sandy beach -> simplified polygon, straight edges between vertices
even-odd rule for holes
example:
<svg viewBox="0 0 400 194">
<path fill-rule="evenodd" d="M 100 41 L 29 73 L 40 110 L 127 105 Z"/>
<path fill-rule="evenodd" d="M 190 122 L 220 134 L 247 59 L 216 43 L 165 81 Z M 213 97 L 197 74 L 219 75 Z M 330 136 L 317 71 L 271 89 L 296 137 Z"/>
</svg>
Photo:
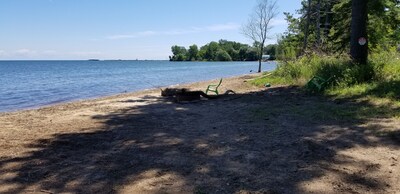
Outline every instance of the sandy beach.
<svg viewBox="0 0 400 194">
<path fill-rule="evenodd" d="M 331 109 L 351 106 L 361 110 L 370 104 L 358 104 L 351 101 L 335 101 L 325 97 L 307 95 L 298 87 L 275 86 L 268 88 L 257 87 L 247 83 L 259 73 L 224 79 L 220 88 L 221 93 L 231 89 L 237 93 L 214 99 L 177 103 L 173 99 L 160 96 L 160 90 L 156 89 L 55 105 L 36 109 L 0 114 L 0 193 L 398 193 L 400 189 L 400 121 L 392 118 L 375 118 L 352 120 L 333 116 Z M 205 90 L 206 86 L 219 80 L 211 80 L 178 86 L 196 90 Z"/>
</svg>

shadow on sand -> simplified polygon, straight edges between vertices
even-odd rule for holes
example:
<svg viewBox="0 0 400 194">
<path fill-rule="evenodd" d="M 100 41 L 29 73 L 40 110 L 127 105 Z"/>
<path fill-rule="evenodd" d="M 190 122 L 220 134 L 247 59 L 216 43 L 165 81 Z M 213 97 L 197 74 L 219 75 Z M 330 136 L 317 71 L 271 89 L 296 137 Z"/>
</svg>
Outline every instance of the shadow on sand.
<svg viewBox="0 0 400 194">
<path fill-rule="evenodd" d="M 371 118 L 365 117 L 352 118 L 339 110 L 351 107 L 356 113 L 375 106 L 366 103 L 346 102 L 339 103 L 323 97 L 305 95 L 297 88 L 290 88 L 282 87 L 254 93 L 239 94 L 214 100 L 206 100 L 193 103 L 176 104 L 162 98 L 145 97 L 140 101 L 153 100 L 157 102 L 121 110 L 105 115 L 97 115 L 92 119 L 103 123 L 103 128 L 94 129 L 88 133 L 79 133 L 59 134 L 50 139 L 43 139 L 32 143 L 26 147 L 34 150 L 22 158 L 0 158 L 0 174 L 10 173 L 15 175 L 0 178 L 0 187 L 7 188 L 9 193 L 16 193 L 30 191 L 35 192 L 110 193 L 126 192 L 169 193 L 225 193 L 248 192 L 283 193 L 299 193 L 306 192 L 302 184 L 324 177 L 328 173 L 332 173 L 351 187 L 336 182 L 336 191 L 349 191 L 356 189 L 360 192 L 365 191 L 383 191 L 390 186 L 378 176 L 369 176 L 375 171 L 379 171 L 380 165 L 367 161 L 362 161 L 338 153 L 357 147 L 374 147 L 381 146 L 399 149 L 400 143 L 399 132 L 377 133 L 385 127 L 378 124 L 371 126 L 363 126 Z M 356 169 L 362 169 L 355 173 L 350 173 L 345 170 L 334 167 L 336 165 L 352 166 Z M 390 116 L 381 114 L 382 119 Z"/>
</svg>

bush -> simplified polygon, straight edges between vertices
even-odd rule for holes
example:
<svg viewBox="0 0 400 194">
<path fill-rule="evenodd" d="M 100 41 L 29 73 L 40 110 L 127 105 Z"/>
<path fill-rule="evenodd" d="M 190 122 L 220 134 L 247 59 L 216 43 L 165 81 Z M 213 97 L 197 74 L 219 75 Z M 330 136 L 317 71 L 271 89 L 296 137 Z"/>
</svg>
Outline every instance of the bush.
<svg viewBox="0 0 400 194">
<path fill-rule="evenodd" d="M 395 52 L 382 52 L 370 55 L 368 64 L 362 65 L 353 64 L 349 56 L 320 56 L 315 54 L 294 60 L 283 62 L 279 62 L 277 69 L 267 76 L 258 79 L 253 83 L 260 85 L 269 82 L 281 82 L 281 84 L 287 84 L 304 85 L 314 76 L 322 77 L 326 79 L 333 78 L 330 87 L 334 86 L 340 88 L 350 87 L 355 85 L 367 83 L 381 86 L 383 90 L 375 90 L 378 91 L 384 91 L 388 92 L 393 91 L 399 91 L 392 88 L 387 88 L 391 85 L 385 83 L 399 83 L 400 79 L 400 58 L 399 53 Z M 392 96 L 396 96 L 399 92 L 395 92 Z M 391 84 L 397 86 L 399 84 Z"/>
<path fill-rule="evenodd" d="M 374 71 L 376 75 L 375 78 L 378 81 L 389 81 L 400 80 L 400 56 L 398 52 L 393 51 L 391 52 L 381 52 L 370 56 L 370 62 L 373 67 L 374 67 Z"/>
</svg>

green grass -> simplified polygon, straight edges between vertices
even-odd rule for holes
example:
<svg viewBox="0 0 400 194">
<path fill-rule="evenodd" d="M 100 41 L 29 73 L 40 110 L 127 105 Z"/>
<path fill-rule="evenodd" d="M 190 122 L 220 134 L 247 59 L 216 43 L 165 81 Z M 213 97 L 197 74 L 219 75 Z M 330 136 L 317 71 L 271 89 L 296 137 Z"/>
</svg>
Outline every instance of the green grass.
<svg viewBox="0 0 400 194">
<path fill-rule="evenodd" d="M 346 87 L 334 87 L 330 88 L 325 91 L 325 94 L 335 96 L 342 98 L 359 97 L 368 97 L 366 96 L 385 99 L 389 99 L 390 100 L 399 102 L 400 96 L 400 81 L 377 82 L 376 81 L 374 82 L 358 84 Z"/>
<path fill-rule="evenodd" d="M 263 76 L 257 79 L 251 81 L 252 84 L 262 86 L 266 84 L 267 83 L 269 83 L 273 85 L 279 85 L 283 84 L 288 85 L 294 84 L 296 83 L 292 80 L 285 77 L 281 77 L 270 74 L 269 75 L 267 71 Z"/>
<path fill-rule="evenodd" d="M 399 53 L 393 52 L 383 52 L 370 56 L 368 64 L 364 66 L 352 64 L 350 58 L 345 56 L 319 56 L 315 55 L 304 57 L 298 60 L 284 63 L 280 63 L 275 71 L 264 73 L 264 75 L 252 81 L 253 84 L 261 86 L 267 83 L 274 85 L 294 85 L 301 86 L 307 91 L 306 83 L 314 76 L 318 76 L 326 79 L 333 77 L 332 82 L 328 86 L 321 94 L 334 100 L 346 100 L 357 103 L 360 105 L 343 106 L 334 106 L 322 105 L 318 109 L 296 110 L 295 106 L 293 112 L 298 111 L 307 117 L 320 117 L 317 119 L 322 119 L 327 116 L 323 110 L 328 110 L 335 118 L 342 119 L 346 118 L 357 119 L 385 116 L 383 117 L 400 118 L 400 57 Z"/>
</svg>

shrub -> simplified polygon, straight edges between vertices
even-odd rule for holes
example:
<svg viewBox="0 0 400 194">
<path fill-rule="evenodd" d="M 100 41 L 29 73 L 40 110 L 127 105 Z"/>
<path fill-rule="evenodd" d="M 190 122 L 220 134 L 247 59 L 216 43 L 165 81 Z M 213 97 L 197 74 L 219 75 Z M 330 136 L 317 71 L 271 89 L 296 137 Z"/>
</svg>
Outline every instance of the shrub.
<svg viewBox="0 0 400 194">
<path fill-rule="evenodd" d="M 343 88 L 365 83 L 374 84 L 383 88 L 382 90 L 375 90 L 388 92 L 392 91 L 399 91 L 392 88 L 387 88 L 391 85 L 385 83 L 399 83 L 400 79 L 400 57 L 398 52 L 380 52 L 376 54 L 371 54 L 367 65 L 352 64 L 350 57 L 345 55 L 321 56 L 314 54 L 302 57 L 298 59 L 284 62 L 279 62 L 277 69 L 267 76 L 264 76 L 259 79 L 254 81 L 255 84 L 261 85 L 262 83 L 273 82 L 281 82 L 281 84 L 288 84 L 303 85 L 314 76 L 318 76 L 326 79 L 333 78 L 330 87 L 335 86 L 339 88 Z M 396 96 L 399 92 L 394 92 L 395 94 L 390 96 Z M 391 84 L 394 86 L 398 86 L 398 84 Z"/>
</svg>

